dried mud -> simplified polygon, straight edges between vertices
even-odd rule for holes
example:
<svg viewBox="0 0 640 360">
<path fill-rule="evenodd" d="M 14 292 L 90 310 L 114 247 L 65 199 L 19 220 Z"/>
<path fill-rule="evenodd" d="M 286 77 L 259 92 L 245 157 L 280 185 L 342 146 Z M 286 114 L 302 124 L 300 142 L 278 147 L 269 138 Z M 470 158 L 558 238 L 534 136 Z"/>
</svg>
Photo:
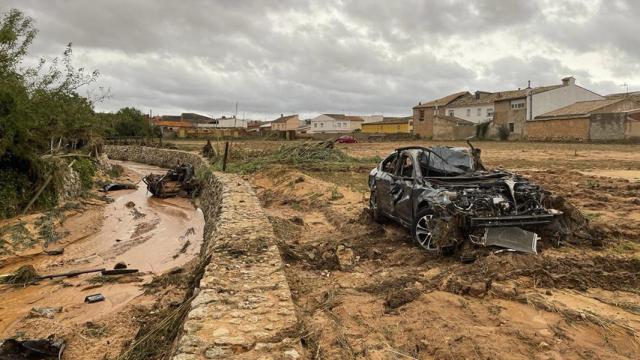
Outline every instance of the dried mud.
<svg viewBox="0 0 640 360">
<path fill-rule="evenodd" d="M 551 172 L 531 168 L 520 171 L 557 195 L 564 196 L 584 214 L 601 241 L 595 244 L 590 241 L 568 242 L 557 248 L 548 238 L 540 255 L 509 253 L 495 254 L 486 249 L 465 249 L 477 258 L 471 263 L 461 263 L 460 256 L 440 257 L 426 254 L 412 244 L 408 231 L 392 223 L 374 224 L 366 212 L 367 194 L 353 191 L 358 186 L 342 186 L 325 174 L 315 177 L 311 171 L 303 174 L 291 168 L 275 167 L 247 177 L 256 188 L 277 235 L 294 301 L 304 329 L 301 338 L 309 359 L 460 359 L 535 359 L 623 359 L 640 357 L 639 331 L 640 327 L 640 249 L 638 238 L 640 231 L 638 183 L 626 178 L 601 177 L 556 167 Z M 626 153 L 621 155 L 626 163 L 637 158 Z M 493 154 L 487 165 L 504 160 Z M 361 181 L 366 181 L 367 172 L 361 172 Z M 384 154 L 368 151 L 365 156 Z"/>
<path fill-rule="evenodd" d="M 112 268 L 118 261 L 140 270 L 139 274 L 116 276 L 105 276 L 90 274 L 51 280 L 40 280 L 37 284 L 23 287 L 0 285 L 0 337 L 42 338 L 54 334 L 65 339 L 67 345 L 63 359 L 113 359 L 134 339 L 138 330 L 183 300 L 201 243 L 204 220 L 201 212 L 185 199 L 152 199 L 143 184 L 136 190 L 125 190 L 108 193 L 115 201 L 108 203 L 92 198 L 82 200 L 76 209 L 65 212 L 54 228 L 57 233 L 67 234 L 48 247 L 65 250 L 61 255 L 46 255 L 41 247 L 12 247 L 12 253 L 0 258 L 0 273 L 9 273 L 24 265 L 33 265 L 41 275 L 94 268 Z M 120 163 L 127 169 L 121 180 L 135 183 L 149 171 L 162 172 L 162 169 L 134 163 Z M 49 317 L 33 316 L 31 308 L 62 307 L 61 311 Z M 103 293 L 105 301 L 92 304 L 84 304 L 85 295 Z M 28 229 L 34 230 L 37 215 L 21 218 Z M 168 270 L 182 267 L 182 272 Z"/>
</svg>

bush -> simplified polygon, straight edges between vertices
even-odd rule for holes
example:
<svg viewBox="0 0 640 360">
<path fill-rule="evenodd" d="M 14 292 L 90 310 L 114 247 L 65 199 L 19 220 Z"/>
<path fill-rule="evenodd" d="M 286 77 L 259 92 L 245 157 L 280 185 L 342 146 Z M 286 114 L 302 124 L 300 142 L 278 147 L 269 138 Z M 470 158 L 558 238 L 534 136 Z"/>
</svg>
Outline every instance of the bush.
<svg viewBox="0 0 640 360">
<path fill-rule="evenodd" d="M 86 158 L 77 158 L 72 167 L 79 175 L 81 182 L 82 188 L 86 190 L 90 189 L 93 184 L 93 177 L 95 173 L 95 166 L 90 159 Z"/>
<path fill-rule="evenodd" d="M 0 171 L 0 218 L 7 218 L 15 216 L 20 212 L 28 200 L 29 188 L 31 184 L 27 176 L 15 171 L 8 169 Z"/>
<path fill-rule="evenodd" d="M 503 124 L 498 129 L 498 135 L 499 139 L 504 141 L 509 139 L 510 133 L 510 131 L 507 125 Z"/>
</svg>

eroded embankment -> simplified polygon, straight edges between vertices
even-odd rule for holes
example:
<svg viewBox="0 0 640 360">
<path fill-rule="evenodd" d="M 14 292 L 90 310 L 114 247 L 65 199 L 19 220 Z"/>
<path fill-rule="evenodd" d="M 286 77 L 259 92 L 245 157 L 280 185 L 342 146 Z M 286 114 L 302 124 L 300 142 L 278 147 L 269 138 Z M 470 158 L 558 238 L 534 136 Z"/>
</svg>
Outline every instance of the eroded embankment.
<svg viewBox="0 0 640 360">
<path fill-rule="evenodd" d="M 208 172 L 206 161 L 196 154 L 179 151 L 132 146 L 106 146 L 105 151 L 110 158 L 140 162 L 169 168 L 180 163 L 192 163 L 203 182 L 200 201 L 205 220 L 204 237 L 200 257 L 208 262 L 205 268 L 181 334 L 177 341 L 174 359 L 235 358 L 285 357 L 298 358 L 302 350 L 297 340 L 298 324 L 285 275 L 272 228 L 251 186 L 236 175 Z"/>
</svg>

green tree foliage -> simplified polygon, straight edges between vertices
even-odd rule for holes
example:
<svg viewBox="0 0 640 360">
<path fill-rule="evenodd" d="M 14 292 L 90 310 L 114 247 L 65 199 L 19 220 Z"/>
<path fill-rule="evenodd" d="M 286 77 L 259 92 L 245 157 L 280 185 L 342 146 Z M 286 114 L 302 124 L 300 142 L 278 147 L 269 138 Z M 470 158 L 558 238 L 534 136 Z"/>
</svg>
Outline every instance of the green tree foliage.
<svg viewBox="0 0 640 360">
<path fill-rule="evenodd" d="M 11 192 L 16 194 L 10 204 L 1 203 L 0 215 L 9 216 L 16 213 L 26 199 L 53 171 L 42 159 L 42 155 L 52 152 L 73 149 L 92 140 L 95 129 L 100 129 L 93 108 L 93 102 L 78 93 L 79 89 L 96 81 L 99 75 L 97 71 L 89 72 L 82 68 L 75 69 L 72 65 L 72 48 L 70 43 L 66 48 L 61 57 L 49 61 L 41 60 L 37 66 L 24 68 L 21 63 L 37 33 L 32 19 L 14 9 L 0 16 L 0 171 L 3 179 L 10 178 L 14 180 L 0 182 L 0 194 Z M 42 199 L 52 199 L 51 194 L 43 194 Z"/>
</svg>

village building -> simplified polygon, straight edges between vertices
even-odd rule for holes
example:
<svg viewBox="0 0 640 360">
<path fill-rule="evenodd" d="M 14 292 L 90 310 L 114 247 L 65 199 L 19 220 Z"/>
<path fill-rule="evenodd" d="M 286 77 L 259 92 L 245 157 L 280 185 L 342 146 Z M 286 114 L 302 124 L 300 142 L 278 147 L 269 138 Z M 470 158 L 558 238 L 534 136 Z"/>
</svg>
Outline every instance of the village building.
<svg viewBox="0 0 640 360">
<path fill-rule="evenodd" d="M 582 101 L 604 100 L 604 97 L 575 84 L 575 77 L 567 77 L 562 79 L 562 83 L 556 85 L 536 87 L 528 87 L 524 89 L 496 93 L 496 98 L 494 104 L 494 116 L 491 128 L 491 133 L 496 134 L 499 127 L 504 127 L 508 128 L 511 139 L 520 139 L 524 136 L 525 128 L 525 122 L 545 113 Z"/>
<path fill-rule="evenodd" d="M 349 133 L 360 129 L 364 120 L 358 116 L 350 116 L 343 114 L 322 114 L 310 120 L 310 127 L 307 133 Z"/>
<path fill-rule="evenodd" d="M 469 94 L 459 97 L 455 100 L 447 105 L 445 109 L 445 114 L 448 116 L 454 117 L 469 121 L 477 124 L 478 123 L 488 122 L 493 120 L 494 106 L 494 102 L 496 98 L 496 94 L 482 91 L 476 91 L 474 95 Z"/>
<path fill-rule="evenodd" d="M 434 125 L 436 117 L 446 117 L 446 106 L 458 99 L 465 96 L 471 96 L 470 92 L 462 92 L 451 94 L 439 99 L 424 103 L 420 103 L 413 107 L 413 123 L 414 133 L 425 138 L 434 138 Z"/>
<path fill-rule="evenodd" d="M 491 92 L 478 91 L 473 94 L 466 92 L 455 93 L 434 101 L 419 104 L 413 108 L 414 112 L 414 124 L 415 132 L 423 137 L 438 139 L 434 133 L 435 116 L 465 120 L 476 124 L 490 122 L 489 137 L 497 137 L 500 128 L 505 128 L 511 139 L 519 139 L 524 136 L 525 122 L 545 113 L 567 106 L 579 101 L 603 100 L 603 97 L 587 89 L 576 85 L 574 77 L 565 77 L 560 84 L 514 90 L 489 93 Z M 455 124 L 462 124 L 459 120 Z M 440 124 L 444 124 L 441 118 Z"/>
<path fill-rule="evenodd" d="M 272 121 L 272 126 L 271 130 L 278 131 L 294 131 L 300 126 L 300 122 L 299 117 L 297 114 L 285 116 L 281 113 L 280 117 Z"/>
<path fill-rule="evenodd" d="M 582 141 L 593 140 L 597 141 L 635 139 L 640 138 L 640 99 L 626 98 L 609 99 L 577 102 L 568 106 L 560 108 L 538 116 L 534 119 L 526 121 L 525 134 L 526 138 L 532 140 L 557 140 Z"/>
<path fill-rule="evenodd" d="M 365 121 L 362 125 L 362 132 L 365 133 L 388 134 L 394 134 L 411 133 L 412 129 L 413 118 L 410 116 L 406 117 L 383 117 L 382 121 L 372 122 L 366 123 Z"/>
</svg>

